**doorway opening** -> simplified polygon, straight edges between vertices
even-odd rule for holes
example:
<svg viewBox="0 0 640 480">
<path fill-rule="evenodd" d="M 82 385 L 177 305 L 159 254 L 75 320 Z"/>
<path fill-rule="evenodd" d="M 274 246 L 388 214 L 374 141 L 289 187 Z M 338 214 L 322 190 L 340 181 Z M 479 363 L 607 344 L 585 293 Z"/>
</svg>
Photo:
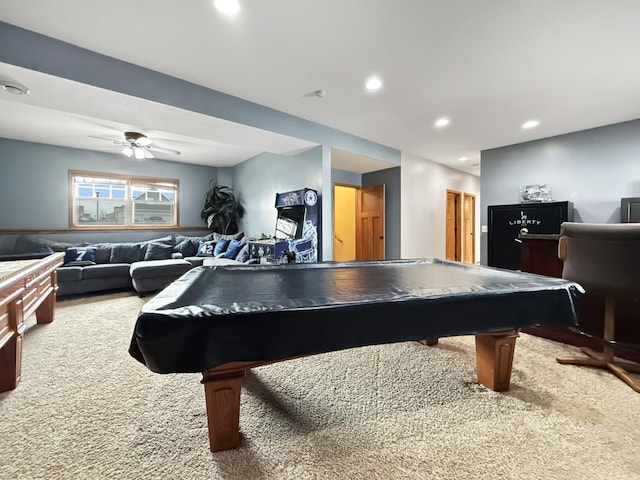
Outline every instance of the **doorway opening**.
<svg viewBox="0 0 640 480">
<path fill-rule="evenodd" d="M 385 233 L 384 210 L 385 201 L 384 190 L 384 185 L 379 185 L 364 187 L 334 183 L 334 224 L 333 255 L 334 261 L 352 261 L 385 260 Z"/>
<path fill-rule="evenodd" d="M 456 261 L 467 263 L 475 264 L 475 195 L 472 194 L 446 189 L 446 259 Z"/>
</svg>

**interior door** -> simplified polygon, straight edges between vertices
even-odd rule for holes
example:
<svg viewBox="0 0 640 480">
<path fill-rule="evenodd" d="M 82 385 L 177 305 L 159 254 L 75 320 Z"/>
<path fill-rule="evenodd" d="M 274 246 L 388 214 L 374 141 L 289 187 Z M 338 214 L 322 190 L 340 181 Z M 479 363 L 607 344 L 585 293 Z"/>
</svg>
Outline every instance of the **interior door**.
<svg viewBox="0 0 640 480">
<path fill-rule="evenodd" d="M 356 191 L 356 260 L 360 261 L 377 260 L 385 260 L 385 229 L 384 212 L 385 196 L 384 185 L 378 185 L 358 188 Z"/>
<path fill-rule="evenodd" d="M 475 263 L 475 196 L 470 194 L 463 194 L 463 262 L 472 264 Z"/>
<path fill-rule="evenodd" d="M 461 261 L 461 230 L 460 207 L 461 197 L 461 193 L 455 191 L 447 190 L 446 207 L 446 260 Z"/>
</svg>

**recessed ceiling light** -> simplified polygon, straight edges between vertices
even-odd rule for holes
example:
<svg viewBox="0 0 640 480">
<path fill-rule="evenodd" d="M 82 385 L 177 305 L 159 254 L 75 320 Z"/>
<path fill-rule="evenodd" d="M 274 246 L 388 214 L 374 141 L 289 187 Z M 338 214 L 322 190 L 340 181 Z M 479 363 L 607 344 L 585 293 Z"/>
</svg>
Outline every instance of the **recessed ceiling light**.
<svg viewBox="0 0 640 480">
<path fill-rule="evenodd" d="M 529 120 L 522 124 L 522 128 L 525 129 L 530 129 L 536 127 L 540 124 L 540 121 L 536 120 Z"/>
<path fill-rule="evenodd" d="M 240 10 L 240 6 L 237 0 L 215 0 L 214 4 L 217 9 L 222 13 L 231 15 L 232 14 L 236 14 Z"/>
<path fill-rule="evenodd" d="M 365 86 L 368 90 L 376 90 L 380 89 L 382 85 L 382 81 L 377 77 L 373 76 L 375 77 L 371 77 L 366 81 Z"/>
<path fill-rule="evenodd" d="M 20 95 L 26 95 L 30 93 L 30 91 L 27 87 L 16 82 L 5 80 L 0 80 L 0 88 L 3 90 L 13 94 Z"/>
<path fill-rule="evenodd" d="M 451 121 L 447 118 L 443 117 L 441 118 L 440 118 L 433 124 L 437 127 L 442 127 L 447 126 L 450 122 Z"/>
<path fill-rule="evenodd" d="M 463 156 L 459 158 L 459 161 L 463 162 L 468 160 L 468 157 L 464 156 Z"/>
</svg>

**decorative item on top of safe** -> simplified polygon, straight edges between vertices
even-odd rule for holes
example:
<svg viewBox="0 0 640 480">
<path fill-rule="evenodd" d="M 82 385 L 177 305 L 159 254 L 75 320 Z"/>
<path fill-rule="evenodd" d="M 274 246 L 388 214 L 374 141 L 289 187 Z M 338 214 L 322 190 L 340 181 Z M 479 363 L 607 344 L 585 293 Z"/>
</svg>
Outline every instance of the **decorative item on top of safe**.
<svg viewBox="0 0 640 480">
<path fill-rule="evenodd" d="M 522 203 L 539 202 L 552 202 L 551 185 L 547 184 L 533 184 L 531 185 L 520 186 L 520 195 Z"/>
</svg>

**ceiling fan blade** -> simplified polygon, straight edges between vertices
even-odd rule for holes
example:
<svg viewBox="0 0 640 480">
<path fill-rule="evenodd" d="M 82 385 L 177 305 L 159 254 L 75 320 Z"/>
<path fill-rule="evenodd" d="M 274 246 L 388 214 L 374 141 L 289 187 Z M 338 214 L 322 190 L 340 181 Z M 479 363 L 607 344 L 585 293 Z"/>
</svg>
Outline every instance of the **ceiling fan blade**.
<svg viewBox="0 0 640 480">
<path fill-rule="evenodd" d="M 129 142 L 125 141 L 118 140 L 111 138 L 104 137 L 98 136 L 93 136 L 91 135 L 88 137 L 108 141 L 112 143 L 116 146 L 126 146 L 130 145 Z"/>
<path fill-rule="evenodd" d="M 179 156 L 182 153 L 179 151 L 163 147 L 156 146 L 154 145 L 155 146 L 145 147 L 153 151 L 171 153 Z"/>
<path fill-rule="evenodd" d="M 117 140 L 112 138 L 110 138 L 99 136 L 89 135 L 90 138 L 94 138 L 103 140 L 115 142 L 119 140 Z"/>
<path fill-rule="evenodd" d="M 145 159 L 146 158 L 155 158 L 155 157 L 151 151 L 146 147 L 141 147 L 144 152 Z"/>
</svg>

